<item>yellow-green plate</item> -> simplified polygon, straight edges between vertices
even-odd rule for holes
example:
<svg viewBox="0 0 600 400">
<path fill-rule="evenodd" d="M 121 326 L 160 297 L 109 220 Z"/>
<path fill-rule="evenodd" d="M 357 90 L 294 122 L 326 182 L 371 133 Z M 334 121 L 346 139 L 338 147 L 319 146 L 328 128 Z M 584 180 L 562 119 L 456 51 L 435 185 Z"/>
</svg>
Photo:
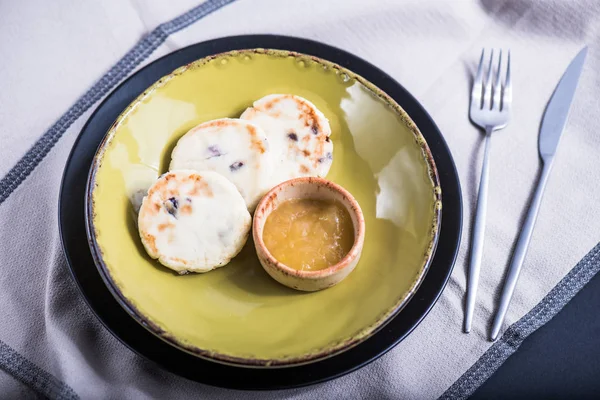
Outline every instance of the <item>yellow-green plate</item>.
<svg viewBox="0 0 600 400">
<path fill-rule="evenodd" d="M 292 52 L 255 49 L 225 53 L 202 59 L 176 70 L 150 87 L 121 114 L 104 139 L 93 162 L 89 180 L 86 210 L 92 253 L 118 300 L 135 319 L 161 338 L 182 349 L 204 358 L 246 366 L 275 366 L 300 364 L 329 357 L 362 342 L 385 324 L 406 303 L 422 281 L 433 255 L 439 230 L 441 192 L 433 159 L 423 137 L 408 115 L 386 94 L 359 76 L 330 62 Z M 165 172 L 170 160 L 170 153 L 178 139 L 193 126 L 211 119 L 237 116 L 256 99 L 271 93 L 289 93 L 308 98 L 330 119 L 334 147 L 333 165 L 327 177 L 350 191 L 361 205 L 366 221 L 366 236 L 361 260 L 354 272 L 338 286 L 315 293 L 298 292 L 280 285 L 265 273 L 258 262 L 251 243 L 227 266 L 208 273 L 178 276 L 148 257 L 139 239 L 133 205 L 156 178 Z"/>
</svg>

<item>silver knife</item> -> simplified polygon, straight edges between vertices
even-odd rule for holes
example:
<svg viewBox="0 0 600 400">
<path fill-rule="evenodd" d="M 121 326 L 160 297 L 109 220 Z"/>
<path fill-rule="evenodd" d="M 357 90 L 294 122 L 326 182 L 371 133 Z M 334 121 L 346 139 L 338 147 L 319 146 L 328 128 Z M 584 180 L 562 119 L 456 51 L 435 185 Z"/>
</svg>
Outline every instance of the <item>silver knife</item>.
<svg viewBox="0 0 600 400">
<path fill-rule="evenodd" d="M 546 108 L 541 127 L 539 139 L 539 151 L 543 164 L 542 173 L 516 246 L 513 255 L 504 284 L 498 309 L 494 320 L 490 337 L 492 341 L 497 339 L 513 294 L 530 241 L 545 187 L 552 165 L 558 144 L 566 123 L 571 105 L 587 53 L 587 46 L 580 51 L 567 68 L 556 88 Z"/>
</svg>

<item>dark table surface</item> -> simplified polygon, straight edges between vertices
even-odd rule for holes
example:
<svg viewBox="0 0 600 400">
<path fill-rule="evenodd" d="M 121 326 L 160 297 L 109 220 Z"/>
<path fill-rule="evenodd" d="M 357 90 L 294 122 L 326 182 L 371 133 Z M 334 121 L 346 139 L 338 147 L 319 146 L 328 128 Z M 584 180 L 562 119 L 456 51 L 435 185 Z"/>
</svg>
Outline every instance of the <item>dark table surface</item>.
<svg viewBox="0 0 600 400">
<path fill-rule="evenodd" d="M 495 374 L 478 389 L 471 398 L 472 400 L 511 399 L 600 399 L 600 274 L 598 274 L 548 323 L 526 339 L 516 353 L 512 356 L 497 370 Z"/>
</svg>

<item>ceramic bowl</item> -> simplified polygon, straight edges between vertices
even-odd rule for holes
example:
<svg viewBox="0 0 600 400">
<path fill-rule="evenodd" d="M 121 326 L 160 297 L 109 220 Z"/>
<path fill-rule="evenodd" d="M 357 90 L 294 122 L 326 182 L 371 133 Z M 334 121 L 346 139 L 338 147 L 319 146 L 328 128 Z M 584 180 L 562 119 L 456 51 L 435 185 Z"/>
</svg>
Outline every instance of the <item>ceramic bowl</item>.
<svg viewBox="0 0 600 400">
<path fill-rule="evenodd" d="M 128 106 L 117 119 L 100 146 L 92 164 L 87 188 L 86 209 L 87 230 L 93 257 L 101 275 L 119 303 L 133 318 L 155 335 L 180 349 L 209 360 L 244 366 L 266 368 L 304 364 L 324 359 L 345 351 L 370 337 L 402 309 L 421 284 L 432 260 L 439 234 L 441 207 L 441 191 L 436 168 L 424 137 L 406 112 L 384 92 L 354 72 L 322 59 L 289 51 L 250 49 L 230 52 L 207 57 L 180 68 L 157 81 Z M 177 275 L 148 257 L 139 238 L 136 222 L 136 204 L 156 178 L 167 170 L 172 150 L 179 138 L 195 125 L 216 118 L 237 117 L 257 99 L 271 93 L 290 93 L 304 97 L 317 106 L 329 120 L 332 128 L 333 160 L 327 179 L 345 188 L 353 195 L 363 211 L 366 230 L 361 258 L 354 271 L 340 284 L 325 290 L 307 293 L 285 287 L 274 280 L 264 271 L 257 257 L 252 240 L 227 266 L 204 274 Z"/>
<path fill-rule="evenodd" d="M 358 263 L 362 252 L 365 234 L 365 225 L 363 213 L 358 203 L 351 194 L 339 185 L 322 178 L 310 177 L 291 179 L 275 187 L 262 198 L 255 211 L 253 223 L 253 238 L 258 258 L 262 266 L 269 275 L 280 283 L 294 289 L 311 292 L 328 288 L 338 284 L 352 272 Z M 292 199 L 312 199 L 338 201 L 343 205 L 348 212 L 352 220 L 354 231 L 354 243 L 348 254 L 336 264 L 322 270 L 314 271 L 301 271 L 291 268 L 275 259 L 269 251 L 263 240 L 263 232 L 264 226 L 270 214 L 282 203 Z"/>
</svg>

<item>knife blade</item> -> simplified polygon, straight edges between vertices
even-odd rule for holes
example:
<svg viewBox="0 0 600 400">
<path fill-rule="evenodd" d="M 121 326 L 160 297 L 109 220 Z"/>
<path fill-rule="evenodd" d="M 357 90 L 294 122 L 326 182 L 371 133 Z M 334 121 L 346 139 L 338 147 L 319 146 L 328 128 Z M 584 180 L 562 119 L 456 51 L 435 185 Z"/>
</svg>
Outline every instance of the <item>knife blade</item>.
<svg viewBox="0 0 600 400">
<path fill-rule="evenodd" d="M 542 122 L 539 138 L 539 149 L 540 155 L 543 160 L 543 169 L 513 253 L 505 280 L 496 314 L 492 326 L 490 337 L 492 341 L 496 340 L 500 331 L 513 295 L 528 248 L 535 224 L 545 188 L 551 169 L 559 140 L 564 129 L 575 92 L 587 53 L 587 46 L 580 51 L 567 68 L 556 88 L 547 106 Z"/>
<path fill-rule="evenodd" d="M 555 155 L 560 138 L 565 126 L 577 86 L 583 67 L 588 50 L 587 46 L 580 51 L 567 68 L 559 82 L 546 108 L 540 131 L 539 142 L 539 149 L 540 155 L 544 160 Z"/>
</svg>

